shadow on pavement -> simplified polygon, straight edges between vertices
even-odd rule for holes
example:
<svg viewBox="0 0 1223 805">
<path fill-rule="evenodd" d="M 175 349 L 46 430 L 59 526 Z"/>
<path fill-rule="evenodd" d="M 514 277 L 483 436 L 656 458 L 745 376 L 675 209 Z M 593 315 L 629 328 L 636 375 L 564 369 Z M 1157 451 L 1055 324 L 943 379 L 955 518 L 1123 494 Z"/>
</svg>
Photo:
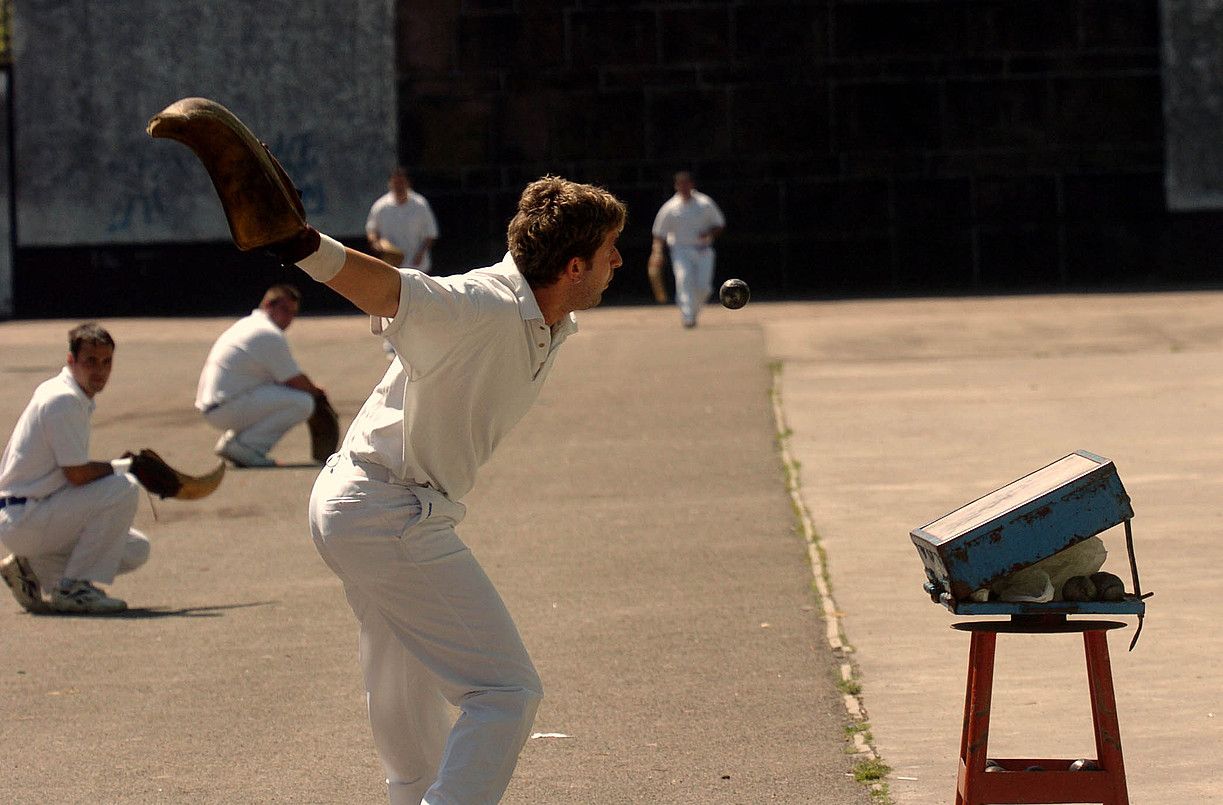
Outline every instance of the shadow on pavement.
<svg viewBox="0 0 1223 805">
<path fill-rule="evenodd" d="M 274 601 L 260 601 L 247 603 L 192 607 L 174 609 L 163 607 L 130 607 L 122 612 L 112 613 L 75 613 L 48 611 L 31 612 L 32 615 L 40 616 L 78 618 L 135 619 L 148 619 L 172 617 L 194 618 L 203 617 L 220 617 L 223 611 L 268 605 L 278 603 Z"/>
</svg>

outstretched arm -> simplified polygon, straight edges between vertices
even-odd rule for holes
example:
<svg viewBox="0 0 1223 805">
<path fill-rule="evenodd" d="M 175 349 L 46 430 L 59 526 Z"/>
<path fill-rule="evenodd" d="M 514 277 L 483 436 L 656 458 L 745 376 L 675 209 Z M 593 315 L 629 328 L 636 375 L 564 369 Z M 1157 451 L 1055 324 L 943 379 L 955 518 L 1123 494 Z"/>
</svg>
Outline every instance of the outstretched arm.
<svg viewBox="0 0 1223 805">
<path fill-rule="evenodd" d="M 346 247 L 334 239 L 319 233 L 312 227 L 307 227 L 306 231 L 289 242 L 277 245 L 276 252 L 288 262 L 293 262 L 310 276 L 343 296 L 368 315 L 392 318 L 398 313 L 401 282 L 399 272 L 380 259 Z"/>
<path fill-rule="evenodd" d="M 368 315 L 392 318 L 398 313 L 401 281 L 397 270 L 383 261 L 366 254 L 350 249 L 345 249 L 345 261 L 339 273 L 324 283 L 329 287 L 349 300 Z"/>
</svg>

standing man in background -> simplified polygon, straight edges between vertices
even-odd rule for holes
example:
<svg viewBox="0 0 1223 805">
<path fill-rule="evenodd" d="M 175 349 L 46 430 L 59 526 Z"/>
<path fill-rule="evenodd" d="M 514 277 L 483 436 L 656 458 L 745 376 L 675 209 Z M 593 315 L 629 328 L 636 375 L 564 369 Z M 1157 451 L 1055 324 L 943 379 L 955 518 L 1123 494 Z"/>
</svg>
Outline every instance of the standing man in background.
<svg viewBox="0 0 1223 805">
<path fill-rule="evenodd" d="M 664 259 L 664 244 L 669 248 L 676 287 L 676 301 L 680 310 L 684 327 L 695 327 L 700 308 L 712 293 L 715 257 L 713 242 L 722 233 L 725 223 L 722 212 L 710 197 L 696 190 L 690 173 L 683 171 L 674 175 L 674 195 L 659 209 L 652 228 L 653 242 L 648 268 L 652 280 L 660 275 Z"/>
<path fill-rule="evenodd" d="M 136 478 L 129 474 L 133 460 L 98 461 L 89 459 L 91 419 L 95 406 L 94 397 L 106 387 L 113 365 L 115 342 L 106 330 L 91 321 L 69 331 L 66 365 L 57 375 L 39 385 L 19 419 L 0 459 L 0 543 L 13 554 L 0 561 L 0 574 L 21 606 L 30 612 L 44 612 L 43 583 L 50 585 L 50 609 L 70 613 L 110 613 L 126 610 L 126 603 L 101 591 L 95 584 L 110 584 L 117 574 L 134 570 L 148 561 L 150 540 L 132 526 L 138 502 Z"/>
<path fill-rule="evenodd" d="M 388 192 L 376 200 L 370 210 L 366 225 L 367 238 L 374 253 L 386 262 L 396 267 L 416 269 L 426 274 L 432 274 L 431 248 L 438 235 L 438 227 L 429 203 L 423 196 L 412 190 L 409 176 L 401 165 L 393 169 L 388 181 Z M 395 350 L 390 341 L 383 339 L 383 350 L 388 360 L 394 360 Z"/>
<path fill-rule="evenodd" d="M 299 311 L 301 293 L 292 285 L 278 284 L 268 289 L 258 308 L 226 330 L 212 346 L 199 380 L 195 405 L 209 424 L 223 433 L 213 451 L 239 467 L 264 467 L 277 465 L 267 454 L 290 428 L 310 418 L 315 408 L 315 399 L 325 394 L 302 371 L 293 357 L 284 334 Z"/>
<path fill-rule="evenodd" d="M 437 223 L 428 201 L 421 195 L 411 189 L 410 179 L 404 167 L 395 167 L 388 180 L 388 192 L 374 202 L 369 212 L 366 225 L 366 234 L 371 247 L 381 257 L 397 267 L 416 269 L 426 274 L 432 273 L 430 250 L 438 235 Z M 399 256 L 399 260 L 388 259 L 388 255 Z"/>
</svg>

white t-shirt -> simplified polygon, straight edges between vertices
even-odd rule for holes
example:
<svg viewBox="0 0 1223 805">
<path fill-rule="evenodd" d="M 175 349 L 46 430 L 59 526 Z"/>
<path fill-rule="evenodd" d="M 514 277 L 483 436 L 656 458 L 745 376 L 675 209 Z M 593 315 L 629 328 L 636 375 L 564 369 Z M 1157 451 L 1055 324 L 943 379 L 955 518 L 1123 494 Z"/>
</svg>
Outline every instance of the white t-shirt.
<svg viewBox="0 0 1223 805">
<path fill-rule="evenodd" d="M 375 230 L 379 236 L 388 240 L 405 255 L 401 267 L 411 267 L 428 273 L 431 269 L 431 256 L 427 252 L 419 265 L 413 266 L 410 262 L 425 240 L 438 237 L 438 227 L 430 205 L 424 197 L 411 190 L 404 204 L 396 204 L 393 194 L 389 192 L 377 199 L 371 207 L 366 224 L 367 231 Z"/>
<path fill-rule="evenodd" d="M 196 410 L 205 411 L 262 385 L 284 382 L 302 373 L 291 353 L 284 333 L 262 309 L 254 309 L 251 314 L 232 325 L 215 342 L 209 354 L 198 383 L 195 404 Z"/>
<path fill-rule="evenodd" d="M 677 193 L 664 203 L 657 213 L 652 229 L 653 237 L 664 238 L 669 247 L 678 247 L 709 245 L 702 242 L 701 236 L 714 228 L 725 227 L 724 215 L 710 197 L 693 189 L 690 198 L 686 201 Z"/>
<path fill-rule="evenodd" d="M 64 367 L 58 375 L 40 384 L 19 419 L 0 459 L 0 497 L 46 498 L 69 483 L 61 468 L 88 464 L 91 418 L 95 404 L 78 385 L 68 368 Z"/>
<path fill-rule="evenodd" d="M 533 404 L 553 362 L 557 348 L 577 327 L 572 313 L 550 328 L 545 321 L 532 291 L 508 253 L 499 264 L 455 276 L 434 278 L 412 269 L 401 269 L 400 307 L 394 320 L 373 319 L 373 331 L 393 343 L 398 355 L 356 417 L 341 448 L 351 458 L 384 466 L 398 479 L 432 487 L 457 503 L 473 486 L 477 470 Z"/>
</svg>

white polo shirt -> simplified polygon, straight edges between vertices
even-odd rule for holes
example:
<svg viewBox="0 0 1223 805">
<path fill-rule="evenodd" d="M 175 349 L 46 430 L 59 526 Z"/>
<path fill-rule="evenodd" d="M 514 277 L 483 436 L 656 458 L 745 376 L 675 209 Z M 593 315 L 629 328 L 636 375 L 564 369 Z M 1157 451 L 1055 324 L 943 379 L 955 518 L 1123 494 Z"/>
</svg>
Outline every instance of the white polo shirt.
<svg viewBox="0 0 1223 805">
<path fill-rule="evenodd" d="M 373 319 L 373 331 L 391 341 L 398 355 L 351 425 L 341 449 L 351 458 L 384 466 L 398 479 L 432 487 L 457 503 L 473 486 L 477 470 L 536 400 L 561 343 L 578 328 L 572 313 L 551 328 L 546 323 L 531 289 L 507 252 L 500 264 L 459 275 L 435 278 L 413 269 L 402 269 L 399 310 L 394 320 Z"/>
<path fill-rule="evenodd" d="M 404 204 L 396 204 L 393 194 L 389 192 L 377 199 L 371 207 L 366 224 L 367 231 L 372 229 L 396 246 L 404 255 L 403 267 L 407 266 L 426 239 L 438 237 L 438 229 L 436 220 L 429 204 L 423 196 L 410 190 Z M 420 265 L 412 267 L 427 273 L 431 270 L 431 256 L 427 252 Z"/>
<path fill-rule="evenodd" d="M 89 460 L 91 417 L 96 405 L 78 385 L 68 368 L 64 367 L 58 375 L 40 384 L 19 419 L 0 459 L 0 497 L 46 498 L 69 483 L 61 468 L 85 465 Z"/>
<path fill-rule="evenodd" d="M 726 226 L 723 214 L 710 197 L 693 189 L 690 198 L 686 201 L 677 193 L 664 203 L 657 213 L 652 229 L 653 237 L 664 238 L 669 247 L 677 247 L 708 245 L 702 243 L 701 236 L 712 229 Z"/>
<path fill-rule="evenodd" d="M 289 379 L 302 373 L 291 353 L 284 333 L 262 309 L 254 309 L 251 314 L 232 325 L 215 342 L 207 358 L 198 383 L 195 404 L 196 410 L 205 411 L 262 385 L 283 383 Z"/>
</svg>

